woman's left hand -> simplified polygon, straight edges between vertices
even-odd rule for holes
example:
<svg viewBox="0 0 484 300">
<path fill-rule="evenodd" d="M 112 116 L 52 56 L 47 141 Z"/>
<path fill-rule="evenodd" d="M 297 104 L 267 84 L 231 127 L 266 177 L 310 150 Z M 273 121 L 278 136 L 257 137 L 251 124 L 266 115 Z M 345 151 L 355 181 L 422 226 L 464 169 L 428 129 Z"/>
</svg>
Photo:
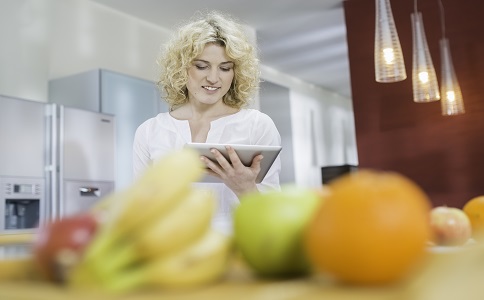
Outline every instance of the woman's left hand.
<svg viewBox="0 0 484 300">
<path fill-rule="evenodd" d="M 262 155 L 255 156 L 250 167 L 244 166 L 234 149 L 230 146 L 226 146 L 227 152 L 229 156 L 230 162 L 216 149 L 211 149 L 212 152 L 217 160 L 218 164 L 204 156 L 200 157 L 207 167 L 208 174 L 219 178 L 240 198 L 242 194 L 254 191 L 257 191 L 255 180 L 260 171 L 260 164 L 263 157 Z"/>
</svg>

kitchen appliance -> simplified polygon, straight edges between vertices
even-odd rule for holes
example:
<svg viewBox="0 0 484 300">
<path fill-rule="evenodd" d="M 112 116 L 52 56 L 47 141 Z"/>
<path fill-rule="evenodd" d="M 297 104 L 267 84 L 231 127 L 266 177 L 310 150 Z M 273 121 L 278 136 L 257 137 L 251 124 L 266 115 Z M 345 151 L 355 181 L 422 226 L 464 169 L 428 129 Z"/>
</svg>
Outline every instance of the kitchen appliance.
<svg viewBox="0 0 484 300">
<path fill-rule="evenodd" d="M 130 185 L 133 181 L 133 168 L 132 164 L 133 158 L 132 148 L 135 132 L 138 126 L 145 121 L 161 112 L 168 112 L 168 106 L 166 102 L 162 101 L 155 82 L 103 69 L 97 69 L 49 80 L 49 102 L 116 116 L 116 149 L 115 166 L 117 171 L 115 182 L 116 189 L 122 189 Z"/>
<path fill-rule="evenodd" d="M 1 182 L 3 195 L 2 196 L 2 208 L 4 219 L 4 223 L 2 227 L 6 230 L 11 230 L 20 231 L 37 227 L 41 219 L 41 212 L 45 206 L 44 187 L 43 189 L 44 182 L 43 180 L 28 178 L 2 178 Z"/>
<path fill-rule="evenodd" d="M 7 233 L 20 233 L 29 231 L 38 226 L 48 214 L 49 204 L 47 200 L 49 195 L 45 187 L 49 182 L 48 173 L 45 167 L 48 163 L 48 140 L 46 136 L 49 126 L 46 116 L 48 110 L 45 104 L 8 97 L 0 96 L 0 234 Z"/>
<path fill-rule="evenodd" d="M 43 103 L 4 96 L 0 96 L 0 234 L 10 234 L 31 232 L 44 222 L 83 211 L 107 194 L 114 190 L 115 124 L 114 116 L 87 111 L 54 104 Z"/>
<path fill-rule="evenodd" d="M 115 186 L 115 120 L 114 116 L 65 106 L 53 105 L 56 109 L 58 117 L 58 143 L 54 144 L 58 151 L 57 176 L 59 184 L 57 205 L 53 209 L 53 217 L 56 218 L 77 213 L 86 210 L 103 197 L 112 192 Z"/>
<path fill-rule="evenodd" d="M 323 184 L 327 184 L 331 182 L 333 180 L 345 174 L 353 172 L 358 170 L 358 166 L 354 165 L 344 164 L 346 165 L 338 165 L 321 167 L 322 181 Z"/>
</svg>

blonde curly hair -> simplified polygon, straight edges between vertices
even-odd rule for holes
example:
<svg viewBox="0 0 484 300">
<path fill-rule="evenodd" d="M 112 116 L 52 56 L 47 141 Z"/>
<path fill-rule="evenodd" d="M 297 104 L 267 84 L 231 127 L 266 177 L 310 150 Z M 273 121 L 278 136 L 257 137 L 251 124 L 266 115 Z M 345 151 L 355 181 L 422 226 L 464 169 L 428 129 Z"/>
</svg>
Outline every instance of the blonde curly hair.
<svg viewBox="0 0 484 300">
<path fill-rule="evenodd" d="M 233 19 L 219 12 L 214 11 L 201 16 L 189 23 L 179 28 L 173 37 L 165 46 L 164 50 L 158 60 L 158 64 L 161 68 L 159 79 L 157 85 L 161 92 L 164 99 L 169 105 L 172 110 L 188 102 L 188 91 L 186 86 L 188 79 L 188 69 L 195 58 L 201 54 L 206 44 L 213 43 L 225 47 L 226 54 L 234 63 L 234 77 L 230 89 L 223 97 L 223 102 L 230 107 L 240 108 L 248 105 L 259 86 L 259 61 L 256 48 L 249 40 L 242 26 Z"/>
</svg>

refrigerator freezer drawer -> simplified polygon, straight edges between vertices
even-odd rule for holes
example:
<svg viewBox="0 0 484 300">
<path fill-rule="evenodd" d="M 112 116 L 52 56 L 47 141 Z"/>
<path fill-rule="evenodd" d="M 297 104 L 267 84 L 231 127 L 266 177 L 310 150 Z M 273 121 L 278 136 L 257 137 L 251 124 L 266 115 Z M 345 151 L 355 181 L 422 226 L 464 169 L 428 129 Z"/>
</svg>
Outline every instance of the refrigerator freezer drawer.
<svg viewBox="0 0 484 300">
<path fill-rule="evenodd" d="M 84 181 L 69 181 L 65 180 L 63 188 L 63 197 L 60 202 L 60 211 L 62 216 L 66 216 L 87 211 L 97 202 L 109 194 L 114 191 L 114 181 L 108 182 Z"/>
</svg>

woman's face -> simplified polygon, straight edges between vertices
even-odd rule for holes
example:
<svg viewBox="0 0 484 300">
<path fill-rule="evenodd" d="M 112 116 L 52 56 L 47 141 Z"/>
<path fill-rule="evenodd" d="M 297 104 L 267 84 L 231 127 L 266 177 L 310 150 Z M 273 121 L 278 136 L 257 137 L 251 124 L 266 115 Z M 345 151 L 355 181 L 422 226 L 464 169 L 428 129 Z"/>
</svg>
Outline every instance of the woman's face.
<svg viewBox="0 0 484 300">
<path fill-rule="evenodd" d="M 223 96 L 228 92 L 232 83 L 234 76 L 234 64 L 226 54 L 224 47 L 211 43 L 206 45 L 201 55 L 194 59 L 188 70 L 188 80 L 187 85 L 189 101 L 193 102 L 194 101 L 205 104 L 213 104 L 221 101 Z"/>
</svg>

